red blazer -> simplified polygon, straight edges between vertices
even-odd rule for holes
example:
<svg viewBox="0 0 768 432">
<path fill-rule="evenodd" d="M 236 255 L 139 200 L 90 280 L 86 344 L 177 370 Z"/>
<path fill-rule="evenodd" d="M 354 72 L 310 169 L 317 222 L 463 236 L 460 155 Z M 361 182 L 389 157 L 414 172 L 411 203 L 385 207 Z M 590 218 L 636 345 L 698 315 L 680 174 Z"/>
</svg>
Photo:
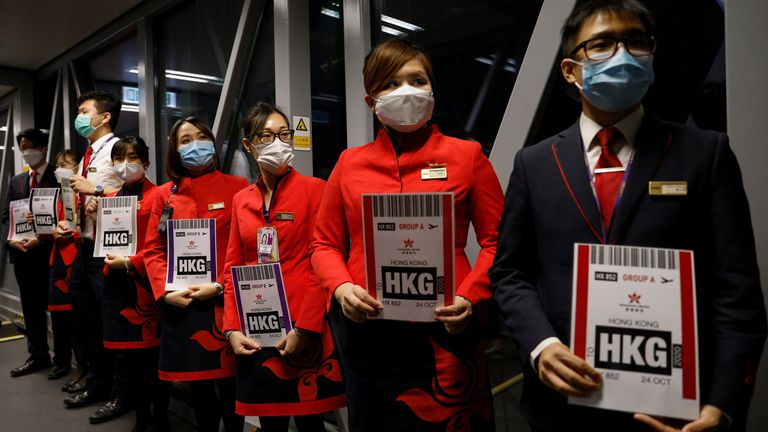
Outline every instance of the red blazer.
<svg viewBox="0 0 768 432">
<path fill-rule="evenodd" d="M 325 182 L 316 178 L 304 176 L 293 169 L 279 180 L 270 209 L 270 226 L 277 227 L 279 256 L 291 318 L 296 321 L 295 326 L 320 333 L 323 328 L 325 308 L 325 294 L 316 279 L 310 264 L 310 247 L 315 221 Z M 225 287 L 224 295 L 225 299 L 224 330 L 240 329 L 235 297 L 231 277 L 231 266 L 258 264 L 258 230 L 266 225 L 262 207 L 264 185 L 261 178 L 258 183 L 239 192 L 233 197 L 232 218 L 225 267 L 222 277 Z M 277 213 L 290 213 L 292 220 L 278 220 Z"/>
<path fill-rule="evenodd" d="M 362 230 L 361 193 L 440 192 L 453 192 L 455 203 L 455 236 L 456 294 L 467 298 L 474 303 L 491 298 L 487 273 L 496 251 L 499 224 L 503 203 L 503 194 L 494 170 L 478 143 L 456 139 L 442 135 L 435 126 L 430 126 L 428 139 L 422 147 L 404 149 L 398 158 L 384 128 L 380 131 L 375 141 L 363 146 L 345 150 L 341 155 L 328 181 L 319 210 L 314 234 L 312 264 L 321 285 L 327 289 L 329 296 L 341 283 L 350 281 L 365 288 L 364 252 Z M 481 250 L 473 269 L 464 251 L 470 221 L 472 222 Z M 430 164 L 443 164 L 447 169 L 447 179 L 422 181 L 421 169 L 430 168 Z"/>
<path fill-rule="evenodd" d="M 214 171 L 197 178 L 182 178 L 177 192 L 169 204 L 174 210 L 172 219 L 216 218 L 216 235 L 217 269 L 223 269 L 230 228 L 232 198 L 235 193 L 249 185 L 246 179 Z M 144 264 L 156 299 L 160 298 L 165 292 L 167 264 L 166 235 L 157 231 L 161 214 L 171 195 L 172 181 L 156 188 L 156 194 L 149 219 L 144 246 Z M 224 208 L 209 211 L 209 204 L 224 203 Z"/>
</svg>

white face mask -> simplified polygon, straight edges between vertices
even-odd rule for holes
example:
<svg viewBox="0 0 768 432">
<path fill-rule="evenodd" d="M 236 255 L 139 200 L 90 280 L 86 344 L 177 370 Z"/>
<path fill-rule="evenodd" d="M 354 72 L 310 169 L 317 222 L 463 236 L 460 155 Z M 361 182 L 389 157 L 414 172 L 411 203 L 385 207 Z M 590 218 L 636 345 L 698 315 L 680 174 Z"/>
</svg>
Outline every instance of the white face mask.
<svg viewBox="0 0 768 432">
<path fill-rule="evenodd" d="M 63 179 L 69 179 L 74 173 L 73 169 L 62 167 L 60 167 L 55 169 L 54 174 L 56 178 L 58 183 L 61 183 Z"/>
<path fill-rule="evenodd" d="M 260 167 L 268 172 L 276 175 L 280 175 L 286 172 L 290 166 L 292 160 L 294 156 L 292 149 L 291 144 L 282 142 L 276 137 L 274 142 L 269 144 L 259 144 L 255 146 L 258 155 L 256 159 Z"/>
<path fill-rule="evenodd" d="M 39 150 L 35 149 L 27 149 L 22 151 L 23 158 L 28 165 L 34 166 L 41 162 L 44 156 L 43 152 Z"/>
<path fill-rule="evenodd" d="M 384 125 L 401 132 L 412 132 L 424 126 L 431 118 L 434 106 L 434 100 L 432 92 L 424 90 L 408 85 L 404 85 L 378 99 L 374 99 L 376 102 L 375 107 L 375 111 L 378 118 Z"/>
<path fill-rule="evenodd" d="M 114 171 L 122 181 L 131 184 L 136 182 L 140 180 L 144 177 L 145 172 L 143 164 L 137 163 L 132 163 L 127 161 L 122 163 L 114 165 L 113 166 Z"/>
</svg>

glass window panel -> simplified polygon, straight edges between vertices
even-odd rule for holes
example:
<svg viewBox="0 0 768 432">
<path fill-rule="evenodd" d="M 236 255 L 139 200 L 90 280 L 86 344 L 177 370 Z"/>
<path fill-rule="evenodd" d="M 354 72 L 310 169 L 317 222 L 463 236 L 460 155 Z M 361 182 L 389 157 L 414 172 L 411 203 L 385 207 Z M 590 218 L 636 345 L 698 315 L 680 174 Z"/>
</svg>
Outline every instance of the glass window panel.
<svg viewBox="0 0 768 432">
<path fill-rule="evenodd" d="M 121 98 L 123 103 L 117 124 L 114 131 L 117 136 L 139 135 L 139 127 L 138 108 L 139 104 L 138 95 L 138 39 L 135 29 L 129 33 L 117 38 L 106 48 L 86 56 L 88 68 L 92 79 L 94 88 L 108 91 Z M 126 94 L 135 94 L 134 98 L 126 98 Z M 150 137 L 142 137 L 151 145 Z M 81 89 L 85 83 L 80 83 Z"/>
<path fill-rule="evenodd" d="M 374 45 L 389 38 L 406 37 L 425 47 L 432 59 L 436 81 L 433 85 L 436 101 L 433 120 L 444 134 L 479 141 L 488 155 L 493 144 L 542 4 L 542 0 L 470 1 L 457 0 L 395 1 L 380 0 L 375 3 L 371 28 Z"/>
<path fill-rule="evenodd" d="M 243 0 L 195 0 L 185 2 L 156 19 L 154 28 L 157 44 L 156 68 L 158 75 L 158 104 L 160 109 L 158 128 L 158 142 L 165 143 L 171 127 L 178 119 L 189 116 L 199 117 L 212 128 L 235 35 L 243 5 Z M 164 158 L 164 150 L 160 150 L 159 159 Z M 164 160 L 160 160 L 158 166 L 164 166 Z M 166 178 L 163 171 L 162 178 Z"/>
<path fill-rule="evenodd" d="M 256 35 L 250 35 L 251 38 L 255 38 L 249 65 L 244 75 L 244 81 L 241 93 L 235 103 L 234 112 L 224 145 L 227 146 L 231 143 L 235 148 L 231 164 L 229 168 L 229 173 L 246 177 L 253 182 L 258 176 L 258 167 L 254 159 L 242 150 L 241 141 L 245 133 L 241 130 L 246 116 L 250 108 L 259 102 L 275 104 L 275 68 L 274 37 L 274 13 L 271 1 L 265 1 L 264 6 L 264 12 Z"/>
<path fill-rule="evenodd" d="M 724 15 L 721 2 L 713 0 L 692 3 L 662 2 L 651 0 L 642 0 L 654 17 L 657 48 L 654 58 L 655 81 L 643 101 L 646 112 L 666 120 L 694 125 L 704 129 L 726 131 L 726 109 L 724 47 Z M 556 83 L 553 90 L 545 100 L 544 108 L 539 117 L 542 121 L 531 131 L 529 145 L 534 144 L 572 125 L 582 111 L 577 92 L 567 87 L 557 63 L 551 72 L 551 77 Z"/>
<path fill-rule="evenodd" d="M 309 5 L 310 40 L 311 105 L 312 109 L 313 171 L 315 177 L 327 179 L 341 152 L 347 148 L 346 123 L 343 27 L 343 15 L 340 1 L 311 1 Z M 362 105 L 352 109 L 365 109 Z"/>
</svg>

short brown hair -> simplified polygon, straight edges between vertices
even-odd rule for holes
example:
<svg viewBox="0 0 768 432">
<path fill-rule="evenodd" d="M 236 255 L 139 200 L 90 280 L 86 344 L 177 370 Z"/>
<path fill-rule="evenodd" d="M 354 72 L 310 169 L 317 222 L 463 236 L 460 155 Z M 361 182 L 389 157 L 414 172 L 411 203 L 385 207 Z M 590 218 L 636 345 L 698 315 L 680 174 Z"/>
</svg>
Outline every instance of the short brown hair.
<svg viewBox="0 0 768 432">
<path fill-rule="evenodd" d="M 259 102 L 249 110 L 243 123 L 242 127 L 244 137 L 249 140 L 263 128 L 270 115 L 275 114 L 281 115 L 285 119 L 286 124 L 290 125 L 290 121 L 284 112 L 278 107 L 272 104 Z"/>
<path fill-rule="evenodd" d="M 189 170 L 182 165 L 181 161 L 181 157 L 178 151 L 178 129 L 185 123 L 189 123 L 197 128 L 216 145 L 213 133 L 204 121 L 194 116 L 179 119 L 172 127 L 169 133 L 166 155 L 166 174 L 174 183 L 178 183 L 182 177 L 190 177 Z M 219 170 L 220 165 L 218 153 L 214 154 L 214 162 L 207 171 Z"/>
<path fill-rule="evenodd" d="M 408 62 L 416 58 L 420 60 L 424 67 L 430 81 L 434 85 L 434 78 L 432 64 L 427 54 L 423 49 L 407 39 L 391 39 L 378 45 L 366 56 L 363 69 L 364 86 L 367 94 L 371 97 L 385 88 L 387 79 L 392 76 Z"/>
</svg>

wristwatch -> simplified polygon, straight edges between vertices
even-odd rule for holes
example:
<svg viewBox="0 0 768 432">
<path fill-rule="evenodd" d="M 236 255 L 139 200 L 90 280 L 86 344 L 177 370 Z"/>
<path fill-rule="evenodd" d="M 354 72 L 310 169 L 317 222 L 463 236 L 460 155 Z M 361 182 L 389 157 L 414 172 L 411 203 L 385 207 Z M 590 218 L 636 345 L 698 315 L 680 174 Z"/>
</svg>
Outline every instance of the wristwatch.
<svg viewBox="0 0 768 432">
<path fill-rule="evenodd" d="M 95 196 L 101 197 L 104 193 L 104 189 L 102 185 L 97 185 L 95 188 Z"/>
<path fill-rule="evenodd" d="M 223 295 L 224 290 L 224 286 L 218 282 L 213 282 L 214 287 L 217 289 L 217 295 L 219 296 Z"/>
</svg>

